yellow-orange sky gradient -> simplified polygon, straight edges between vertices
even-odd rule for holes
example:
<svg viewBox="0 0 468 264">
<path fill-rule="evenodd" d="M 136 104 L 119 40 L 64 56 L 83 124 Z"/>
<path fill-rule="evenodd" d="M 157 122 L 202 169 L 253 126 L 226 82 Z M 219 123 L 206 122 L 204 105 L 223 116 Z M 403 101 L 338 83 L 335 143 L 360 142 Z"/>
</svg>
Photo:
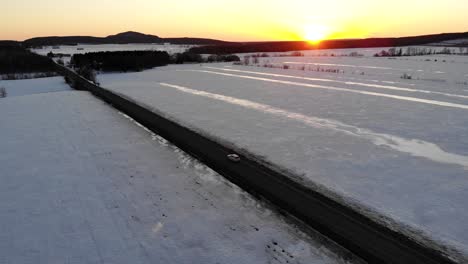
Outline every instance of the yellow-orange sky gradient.
<svg viewBox="0 0 468 264">
<path fill-rule="evenodd" d="M 308 0 L 142 0 L 41 0 L 5 0 L 0 4 L 0 39 L 22 40 L 33 37 L 42 36 L 86 35 L 103 36 L 130 30 L 167 37 L 201 37 L 237 41 L 281 40 L 302 40 L 307 34 L 307 28 L 327 28 L 326 38 L 351 38 L 404 36 L 446 32 L 468 32 L 468 1 L 454 0 L 437 1 L 407 0 L 378 1 L 374 0 L 324 0 L 320 1 Z"/>
</svg>

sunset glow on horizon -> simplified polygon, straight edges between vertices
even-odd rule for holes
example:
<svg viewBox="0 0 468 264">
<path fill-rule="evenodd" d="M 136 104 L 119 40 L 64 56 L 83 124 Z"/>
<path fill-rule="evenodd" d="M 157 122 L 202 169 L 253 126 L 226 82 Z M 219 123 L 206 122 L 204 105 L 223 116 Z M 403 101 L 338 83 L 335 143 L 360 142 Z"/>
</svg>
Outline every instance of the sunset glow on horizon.
<svg viewBox="0 0 468 264">
<path fill-rule="evenodd" d="M 457 0 L 437 1 L 413 1 L 395 0 L 385 4 L 381 1 L 365 0 L 350 1 L 342 0 L 317 1 L 309 0 L 293 0 L 289 1 L 271 0 L 248 1 L 244 0 L 229 0 L 225 1 L 209 0 L 194 1 L 190 0 L 169 1 L 147 0 L 120 1 L 110 0 L 102 0 L 98 2 L 90 0 L 74 1 L 45 0 L 41 1 L 22 0 L 4 2 L 0 11 L 0 39 L 22 40 L 33 37 L 44 36 L 63 36 L 78 35 L 105 36 L 131 30 L 163 37 L 192 37 L 211 38 L 232 41 L 304 40 L 313 41 L 328 39 L 377 37 L 393 37 L 450 32 L 468 32 L 468 21 L 465 17 L 468 12 L 468 3 L 461 3 Z"/>
<path fill-rule="evenodd" d="M 323 25 L 320 25 L 317 24 L 313 25 L 308 25 L 305 27 L 303 39 L 313 44 L 321 41 L 325 39 L 331 34 L 331 30 L 327 27 Z"/>
</svg>

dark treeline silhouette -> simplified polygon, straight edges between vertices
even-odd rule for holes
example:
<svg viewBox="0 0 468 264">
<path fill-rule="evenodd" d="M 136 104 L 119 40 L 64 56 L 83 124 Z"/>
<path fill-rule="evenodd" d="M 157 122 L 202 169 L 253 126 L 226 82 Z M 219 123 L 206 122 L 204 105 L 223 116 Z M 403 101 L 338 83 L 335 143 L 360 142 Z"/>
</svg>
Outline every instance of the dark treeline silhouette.
<svg viewBox="0 0 468 264">
<path fill-rule="evenodd" d="M 0 47 L 5 46 L 20 46 L 20 42 L 9 40 L 0 40 Z"/>
<path fill-rule="evenodd" d="M 177 53 L 171 56 L 171 63 L 177 64 L 190 63 L 203 63 L 207 62 L 209 63 L 216 62 L 233 62 L 240 61 L 239 57 L 235 55 L 211 55 L 206 58 L 203 57 L 199 54 L 191 52 L 185 52 L 181 53 Z"/>
<path fill-rule="evenodd" d="M 68 45 L 77 45 L 78 43 L 95 44 L 118 44 L 141 43 L 151 43 L 162 44 L 164 43 L 190 45 L 188 44 L 197 45 L 210 45 L 226 43 L 226 42 L 218 40 L 201 38 L 163 38 L 153 35 L 149 35 L 131 31 L 105 37 L 79 36 L 69 36 L 59 37 L 57 36 L 32 38 L 24 41 L 22 44 L 27 47 L 49 46 Z"/>
<path fill-rule="evenodd" d="M 225 55 L 210 55 L 210 56 L 206 58 L 206 62 L 210 62 L 208 63 L 215 62 L 239 62 L 240 60 L 240 58 L 236 55 L 229 54 Z"/>
<path fill-rule="evenodd" d="M 82 54 L 74 54 L 71 60 L 71 66 L 77 69 L 83 70 L 88 73 L 89 69 L 106 72 L 111 71 L 125 72 L 134 71 L 140 71 L 151 68 L 171 64 L 198 63 L 211 62 L 227 62 L 240 61 L 239 57 L 235 55 L 213 55 L 206 58 L 203 57 L 199 54 L 188 52 L 174 54 L 170 56 L 167 52 L 163 51 L 118 51 L 114 52 L 97 52 Z M 48 56 L 55 57 L 55 54 L 49 52 Z"/>
<path fill-rule="evenodd" d="M 230 43 L 225 41 L 213 39 L 203 38 L 194 38 L 182 37 L 180 38 L 165 38 L 161 39 L 166 43 L 169 43 L 175 45 L 210 45 L 221 44 Z"/>
<path fill-rule="evenodd" d="M 220 54 L 243 53 L 270 52 L 280 52 L 304 50 L 319 49 L 337 49 L 360 48 L 387 47 L 393 47 L 417 45 L 423 45 L 457 39 L 468 38 L 468 32 L 466 33 L 446 33 L 442 34 L 395 38 L 377 38 L 361 39 L 339 40 L 327 40 L 323 41 L 318 44 L 314 44 L 304 41 L 263 42 L 241 43 L 230 43 L 198 47 L 191 48 L 190 51 L 194 53 L 205 54 Z"/>
<path fill-rule="evenodd" d="M 107 72 L 128 72 L 139 71 L 169 64 L 199 63 L 210 62 L 227 62 L 240 61 L 239 57 L 235 55 L 211 55 L 207 59 L 198 54 L 187 52 L 173 54 L 171 57 L 166 51 L 117 51 L 115 52 L 97 52 L 82 54 L 77 54 L 73 55 L 69 66 L 73 67 L 78 74 L 90 81 L 98 85 L 96 77 L 96 71 Z M 72 87 L 74 85 L 72 81 L 65 79 Z M 54 53 L 49 53 L 48 57 L 55 57 Z"/>
<path fill-rule="evenodd" d="M 178 64 L 189 63 L 200 63 L 204 62 L 204 61 L 203 57 L 199 54 L 187 52 L 182 52 L 184 53 L 177 53 L 172 55 L 172 63 Z"/>
<path fill-rule="evenodd" d="M 307 42 L 301 41 L 287 41 L 285 42 L 266 42 L 244 43 L 223 44 L 219 45 L 215 45 L 196 47 L 191 48 L 189 51 L 194 53 L 203 54 L 221 54 L 244 53 L 271 52 L 282 52 L 298 50 L 306 50 L 311 49 L 311 45 Z"/>
<path fill-rule="evenodd" d="M 0 44 L 0 74 L 15 74 L 24 73 L 55 72 L 55 65 L 51 59 L 33 53 L 23 48 L 13 41 L 9 43 L 4 43 Z"/>
<path fill-rule="evenodd" d="M 168 53 L 164 51 L 117 51 L 115 52 L 95 52 L 83 54 L 74 54 L 71 60 L 71 63 L 74 67 L 79 68 L 90 67 L 95 70 L 102 71 L 117 71 L 121 72 L 134 71 L 140 71 L 159 66 L 164 66 L 170 63 L 170 57 Z"/>
</svg>

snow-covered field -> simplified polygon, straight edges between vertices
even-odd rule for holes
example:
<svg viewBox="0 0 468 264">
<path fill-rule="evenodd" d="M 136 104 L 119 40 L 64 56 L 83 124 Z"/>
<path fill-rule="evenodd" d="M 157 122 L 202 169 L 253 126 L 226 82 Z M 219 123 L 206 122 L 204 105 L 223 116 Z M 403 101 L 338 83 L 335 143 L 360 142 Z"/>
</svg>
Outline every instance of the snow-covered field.
<svg viewBox="0 0 468 264">
<path fill-rule="evenodd" d="M 61 58 L 56 57 L 53 59 L 57 62 L 60 58 L 66 65 L 70 62 L 72 55 L 77 54 L 82 54 L 92 52 L 119 51 L 141 51 L 145 50 L 162 51 L 166 51 L 170 54 L 181 53 L 186 51 L 195 45 L 183 45 L 161 44 L 95 44 L 79 44 L 76 46 L 69 46 L 65 45 L 53 47 L 54 46 L 45 46 L 41 48 L 31 49 L 32 52 L 42 55 L 46 55 L 50 52 L 57 54 L 66 54 L 71 56 Z"/>
<path fill-rule="evenodd" d="M 223 64 L 169 66 L 138 73 L 100 75 L 99 80 L 102 85 L 164 115 L 215 139 L 237 146 L 297 175 L 297 180 L 353 206 L 393 228 L 410 233 L 418 239 L 429 239 L 451 246 L 468 256 L 468 145 L 468 70 L 468 56 L 430 56 L 392 59 L 383 58 L 315 57 L 296 57 L 264 58 L 272 63 L 340 69 L 340 74 L 321 71 L 239 66 Z M 411 75 L 412 79 L 401 79 L 404 73 Z"/>
<path fill-rule="evenodd" d="M 428 81 L 422 85 L 436 86 L 448 89 L 458 86 L 464 87 L 468 90 L 468 56 L 452 55 L 433 55 L 429 56 L 392 57 L 388 58 L 376 58 L 371 56 L 357 57 L 280 57 L 275 57 L 259 58 L 259 63 L 253 66 L 268 67 L 275 67 L 280 68 L 287 67 L 307 72 L 313 71 L 321 73 L 325 72 L 327 77 L 334 79 L 343 79 L 347 78 L 359 80 L 360 79 L 368 80 L 372 82 L 386 82 L 390 83 L 401 82 L 405 74 L 413 80 L 417 80 Z M 414 83 L 407 81 L 402 82 L 408 86 L 414 86 Z M 250 59 L 251 64 L 254 59 Z"/>
<path fill-rule="evenodd" d="M 261 54 L 267 54 L 272 57 L 280 57 L 290 55 L 294 53 L 300 53 L 307 57 L 346 57 L 344 56 L 353 57 L 372 57 L 382 51 L 387 51 L 392 47 L 378 47 L 376 48 L 361 48 L 339 49 L 328 49 L 306 50 L 301 51 L 279 52 L 269 52 L 265 53 L 261 52 L 253 53 L 244 53 L 238 54 L 239 56 Z M 401 49 L 404 54 L 408 48 L 427 51 L 431 50 L 434 52 L 439 52 L 449 50 L 454 54 L 459 53 L 461 48 L 448 46 L 441 43 L 425 46 L 409 46 L 395 47 L 396 51 L 397 50 Z M 463 48 L 463 53 L 467 52 L 467 48 Z"/>
<path fill-rule="evenodd" d="M 130 119 L 86 92 L 62 92 L 30 95 L 0 99 L 0 263 L 32 264 L 66 263 L 75 264 L 94 263 L 319 263 L 359 263 L 351 259 L 344 260 L 344 253 L 316 233 L 305 234 L 304 230 L 285 220 L 267 205 L 259 202 L 208 168 L 193 159 L 163 139 L 149 132 Z"/>
<path fill-rule="evenodd" d="M 33 79 L 19 80 L 0 80 L 0 88 L 5 88 L 6 92 L 6 97 L 20 96 L 32 94 L 47 93 L 51 92 L 66 91 L 71 91 L 71 88 L 65 83 L 64 78 L 60 76 L 61 77 L 54 77 Z"/>
<path fill-rule="evenodd" d="M 76 46 L 66 46 L 64 45 L 55 47 L 49 46 L 42 47 L 41 49 L 32 49 L 33 52 L 43 55 L 45 55 L 50 52 L 57 53 L 74 55 L 72 54 L 81 54 L 90 52 L 111 51 L 127 51 L 144 50 L 148 50 L 167 51 L 169 54 L 182 52 L 194 46 L 192 45 L 167 45 L 159 44 L 103 44 L 99 45 L 87 44 L 80 44 Z"/>
</svg>

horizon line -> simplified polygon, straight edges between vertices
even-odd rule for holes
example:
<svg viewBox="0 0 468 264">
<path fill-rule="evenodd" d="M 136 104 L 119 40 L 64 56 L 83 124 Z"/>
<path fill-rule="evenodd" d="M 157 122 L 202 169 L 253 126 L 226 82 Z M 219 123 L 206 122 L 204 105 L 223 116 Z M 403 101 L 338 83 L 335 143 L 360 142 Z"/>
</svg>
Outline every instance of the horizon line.
<svg viewBox="0 0 468 264">
<path fill-rule="evenodd" d="M 308 40 L 304 39 L 294 40 L 290 39 L 290 40 L 253 40 L 242 41 L 234 40 L 225 40 L 220 38 L 206 37 L 182 36 L 184 37 L 163 37 L 155 34 L 149 33 L 144 33 L 137 31 L 132 30 L 128 30 L 117 33 L 106 35 L 99 36 L 87 35 L 49 35 L 39 36 L 23 39 L 25 40 L 5 39 L 0 39 L 0 41 L 6 41 L 23 42 L 28 40 L 37 38 L 64 37 L 87 37 L 104 38 L 124 33 L 135 33 L 157 37 L 163 39 L 179 39 L 186 38 L 207 39 L 227 42 L 240 43 L 250 43 L 273 42 L 307 42 Z M 444 32 L 424 34 L 414 35 L 394 36 L 376 37 L 368 36 L 370 37 L 344 38 L 329 38 L 321 40 L 321 42 L 326 41 L 354 40 L 377 39 L 403 38 L 414 37 L 429 36 L 433 35 L 452 34 L 461 34 L 468 33 L 468 31 L 461 31 L 459 32 Z"/>
</svg>

